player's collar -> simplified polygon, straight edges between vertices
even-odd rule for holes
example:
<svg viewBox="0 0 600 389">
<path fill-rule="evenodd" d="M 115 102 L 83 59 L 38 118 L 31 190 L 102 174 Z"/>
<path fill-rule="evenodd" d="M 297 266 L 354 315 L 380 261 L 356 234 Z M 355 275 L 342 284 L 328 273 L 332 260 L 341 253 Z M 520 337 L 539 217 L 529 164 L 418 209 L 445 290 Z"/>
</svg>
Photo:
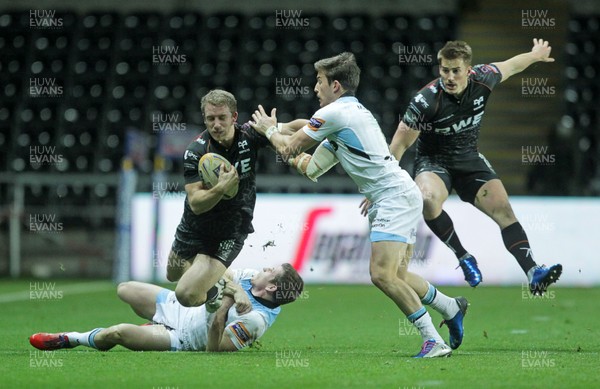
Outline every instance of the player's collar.
<svg viewBox="0 0 600 389">
<path fill-rule="evenodd" d="M 346 93 L 340 96 L 336 101 L 352 101 L 357 102 L 358 100 L 355 96 L 351 95 L 349 95 L 345 94 L 350 92 L 346 92 Z"/>
<path fill-rule="evenodd" d="M 458 97 L 447 92 L 446 88 L 441 78 L 442 77 L 438 78 L 438 83 L 441 89 L 447 94 L 451 97 L 460 102 L 462 102 L 463 98 L 466 94 L 468 89 L 471 84 L 471 80 L 469 76 L 467 82 L 467 84 L 461 95 Z"/>
<path fill-rule="evenodd" d="M 273 302 L 260 297 L 258 297 L 253 294 L 252 293 L 251 289 L 250 292 L 255 300 L 266 307 L 272 309 L 279 307 L 279 304 L 277 304 Z"/>
</svg>

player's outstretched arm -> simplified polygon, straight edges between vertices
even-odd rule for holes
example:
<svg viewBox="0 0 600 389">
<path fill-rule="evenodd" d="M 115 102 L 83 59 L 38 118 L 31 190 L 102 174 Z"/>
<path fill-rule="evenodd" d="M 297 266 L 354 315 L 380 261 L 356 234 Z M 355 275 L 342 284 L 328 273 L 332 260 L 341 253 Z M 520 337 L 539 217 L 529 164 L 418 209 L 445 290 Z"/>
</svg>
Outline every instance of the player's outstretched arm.
<svg viewBox="0 0 600 389">
<path fill-rule="evenodd" d="M 415 142 L 419 135 L 420 131 L 415 130 L 407 125 L 401 120 L 394 135 L 392 141 L 390 145 L 390 151 L 399 162 L 405 151 Z"/>
<path fill-rule="evenodd" d="M 227 314 L 229 310 L 234 303 L 234 300 L 228 296 L 224 296 L 223 298 L 221 307 L 215 312 L 212 323 L 208 332 L 207 346 L 206 351 L 211 352 L 226 352 L 237 351 L 236 347 L 231 340 L 227 336 L 223 336 L 227 319 Z"/>
<path fill-rule="evenodd" d="M 297 131 L 292 135 L 286 135 L 278 130 L 277 124 L 275 107 L 271 112 L 271 116 L 267 115 L 263 108 L 261 104 L 252 116 L 253 120 L 250 125 L 259 133 L 267 137 L 277 152 L 286 158 L 291 158 L 296 156 L 302 152 L 317 144 L 317 142 L 302 131 Z"/>
<path fill-rule="evenodd" d="M 533 38 L 533 46 L 530 52 L 520 54 L 505 61 L 492 63 L 494 65 L 499 69 L 502 75 L 501 83 L 513 75 L 521 72 L 534 63 L 539 62 L 554 62 L 554 58 L 550 57 L 551 52 L 551 48 L 548 41 L 541 39 Z"/>
<path fill-rule="evenodd" d="M 285 135 L 292 135 L 303 127 L 308 123 L 308 119 L 296 119 L 292 121 L 285 123 L 279 123 L 278 126 L 281 133 Z"/>
</svg>

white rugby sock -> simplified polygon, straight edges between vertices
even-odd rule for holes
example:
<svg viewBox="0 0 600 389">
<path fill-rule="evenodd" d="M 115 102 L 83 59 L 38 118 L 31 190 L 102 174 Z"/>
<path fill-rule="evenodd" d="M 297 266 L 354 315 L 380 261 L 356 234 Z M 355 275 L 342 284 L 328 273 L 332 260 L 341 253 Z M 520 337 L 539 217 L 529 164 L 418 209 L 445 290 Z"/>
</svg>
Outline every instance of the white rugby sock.
<svg viewBox="0 0 600 389">
<path fill-rule="evenodd" d="M 445 320 L 450 320 L 459 312 L 459 308 L 458 304 L 455 299 L 447 296 L 442 293 L 429 283 L 429 288 L 426 294 L 421 300 L 424 305 L 429 305 L 436 311 L 442 315 Z"/>
<path fill-rule="evenodd" d="M 68 338 L 71 346 L 76 346 L 81 345 L 94 348 L 97 348 L 94 342 L 94 338 L 97 333 L 104 328 L 97 328 L 90 331 L 82 333 L 76 332 L 69 332 L 65 334 Z"/>
<path fill-rule="evenodd" d="M 435 339 L 436 342 L 440 343 L 444 343 L 444 341 L 437 331 L 433 325 L 431 317 L 423 306 L 420 310 L 406 317 L 412 322 L 419 331 L 422 337 L 424 342 L 430 339 Z M 416 320 L 412 320 L 415 316 L 419 316 Z"/>
</svg>

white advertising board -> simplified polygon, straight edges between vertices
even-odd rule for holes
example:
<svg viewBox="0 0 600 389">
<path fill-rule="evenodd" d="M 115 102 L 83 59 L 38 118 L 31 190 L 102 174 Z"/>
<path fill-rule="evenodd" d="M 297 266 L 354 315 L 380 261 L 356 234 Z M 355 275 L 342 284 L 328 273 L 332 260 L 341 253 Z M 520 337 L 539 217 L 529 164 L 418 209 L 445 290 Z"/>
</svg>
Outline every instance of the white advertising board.
<svg viewBox="0 0 600 389">
<path fill-rule="evenodd" d="M 370 283 L 368 267 L 370 252 L 368 221 L 360 215 L 359 205 L 362 197 L 355 195 L 280 195 L 258 194 L 253 223 L 256 232 L 248 237 L 244 248 L 232 267 L 260 268 L 286 262 L 294 264 L 306 281 L 312 283 Z M 563 286 L 588 286 L 600 284 L 600 199 L 582 198 L 514 197 L 511 201 L 514 211 L 527 233 L 536 261 L 540 264 L 563 263 L 564 271 L 559 284 Z M 527 280 L 516 261 L 504 247 L 499 228 L 493 221 L 470 205 L 452 196 L 445 204 L 445 209 L 453 219 L 456 230 L 465 248 L 477 258 L 484 278 L 482 285 L 520 285 Z M 166 261 L 177 225 L 182 215 L 184 197 L 178 196 L 160 199 L 159 227 L 154 236 L 153 197 L 149 194 L 138 194 L 134 200 L 132 224 L 132 275 L 135 280 L 151 280 L 154 275 L 160 281 L 165 280 Z M 421 222 L 419 227 L 411 270 L 426 277 L 430 281 L 438 285 L 466 285 L 453 253 Z M 156 236 L 156 249 L 152 244 Z"/>
</svg>

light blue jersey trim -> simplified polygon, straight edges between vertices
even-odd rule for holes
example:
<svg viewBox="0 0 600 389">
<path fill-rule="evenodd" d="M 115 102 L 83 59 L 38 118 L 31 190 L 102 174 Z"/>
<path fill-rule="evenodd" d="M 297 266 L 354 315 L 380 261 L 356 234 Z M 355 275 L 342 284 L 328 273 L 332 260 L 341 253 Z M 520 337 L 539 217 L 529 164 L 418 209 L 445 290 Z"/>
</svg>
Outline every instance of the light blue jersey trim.
<svg viewBox="0 0 600 389">
<path fill-rule="evenodd" d="M 97 333 L 101 331 L 104 328 L 97 328 L 91 332 L 88 337 L 88 342 L 91 347 L 97 349 L 97 347 L 95 344 L 94 339 Z"/>
<path fill-rule="evenodd" d="M 406 243 L 408 242 L 408 239 L 402 236 L 397 235 L 379 231 L 372 231 L 370 235 L 370 241 L 372 242 L 387 241 L 392 241 Z"/>
<path fill-rule="evenodd" d="M 409 315 L 407 315 L 407 319 L 412 323 L 413 323 L 421 317 L 427 312 L 425 308 L 426 307 L 421 307 L 420 309 L 413 313 Z"/>
<path fill-rule="evenodd" d="M 350 147 L 364 152 L 364 147 L 355 133 L 351 128 L 345 127 L 338 131 L 336 135 L 343 143 Z"/>
<path fill-rule="evenodd" d="M 421 300 L 424 305 L 428 305 L 432 303 L 436 295 L 436 289 L 433 285 L 429 284 L 428 290 L 426 294 Z"/>
<path fill-rule="evenodd" d="M 165 303 L 167 301 L 167 297 L 171 290 L 163 288 L 157 295 L 156 298 L 156 303 L 159 304 Z"/>
</svg>

